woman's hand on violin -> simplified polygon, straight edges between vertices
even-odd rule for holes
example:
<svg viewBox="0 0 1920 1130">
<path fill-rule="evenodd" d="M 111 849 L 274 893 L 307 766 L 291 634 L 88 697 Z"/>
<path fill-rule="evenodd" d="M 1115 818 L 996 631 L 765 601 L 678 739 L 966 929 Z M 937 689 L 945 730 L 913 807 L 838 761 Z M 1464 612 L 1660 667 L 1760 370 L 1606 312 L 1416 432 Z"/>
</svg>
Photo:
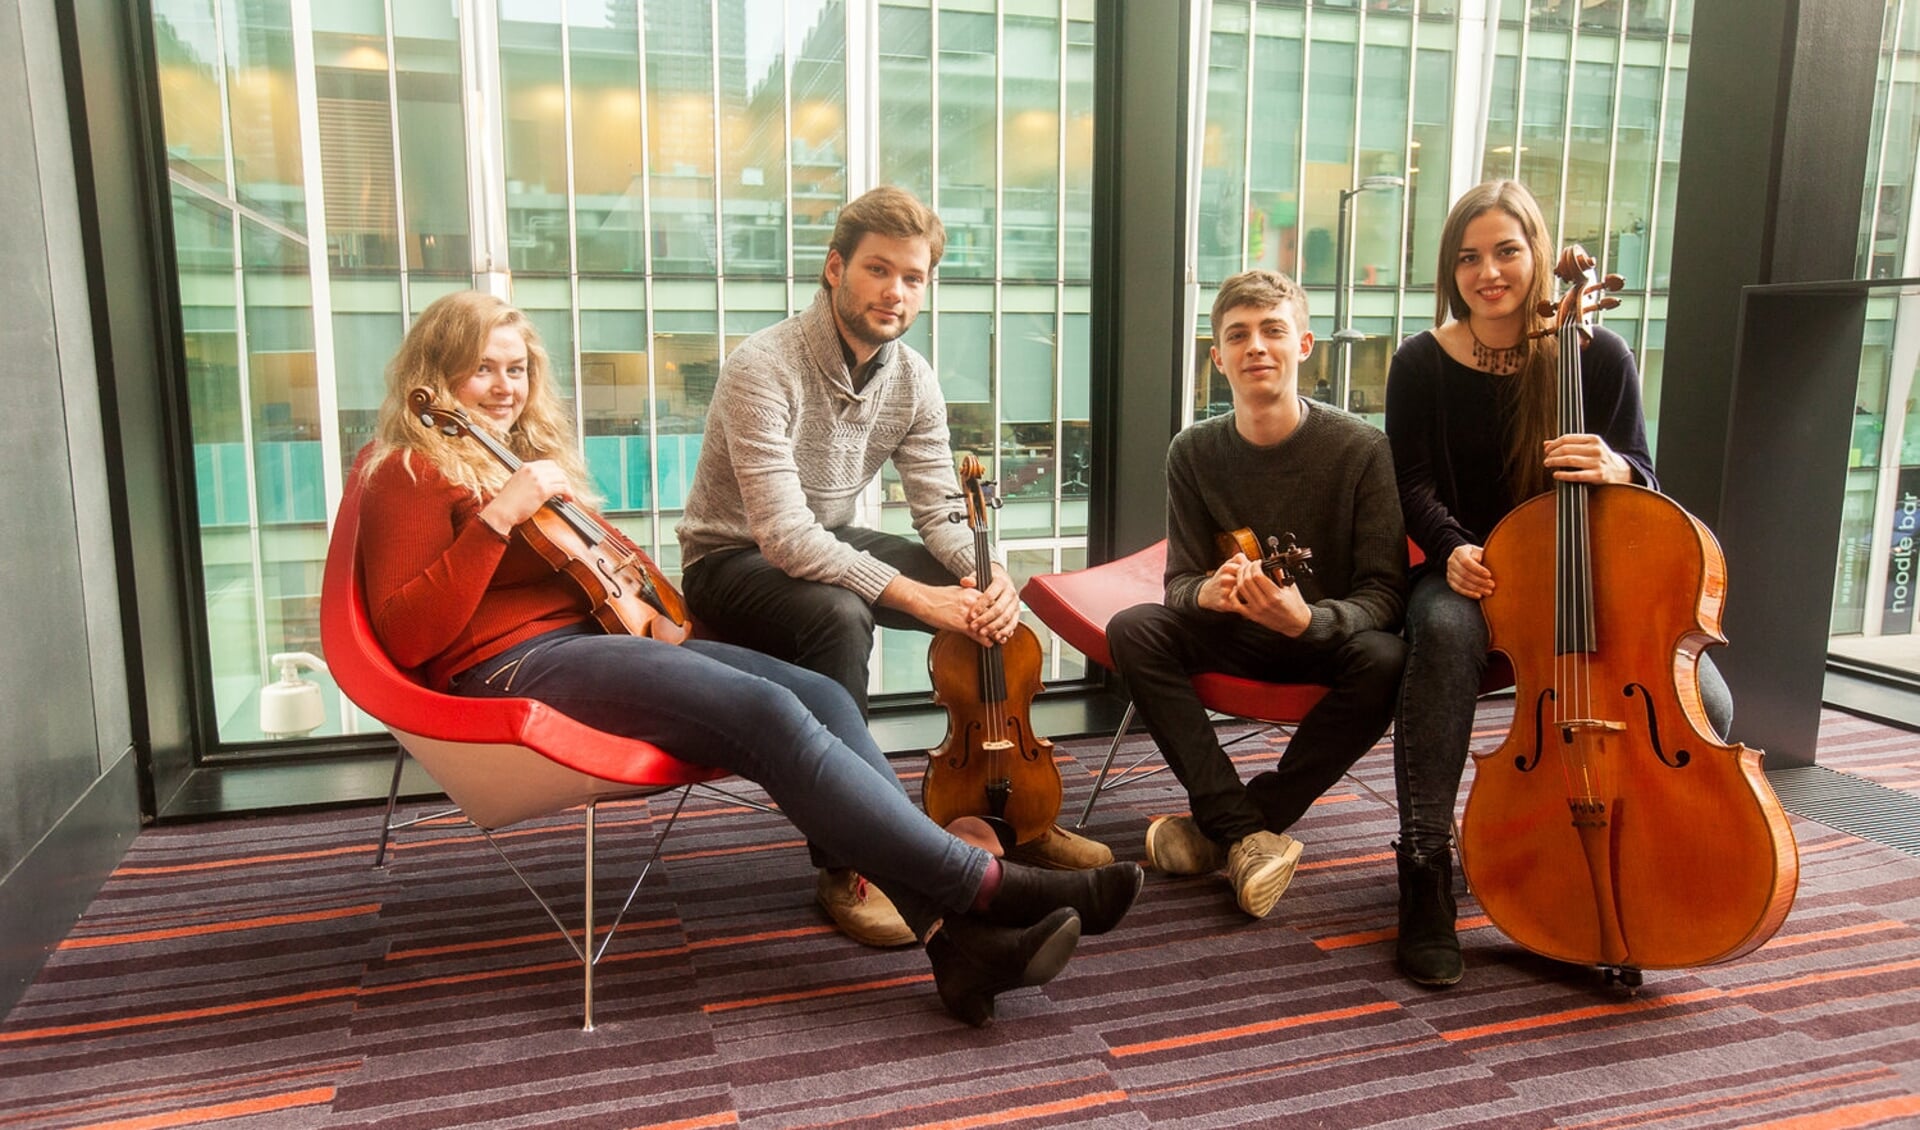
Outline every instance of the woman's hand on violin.
<svg viewBox="0 0 1920 1130">
<path fill-rule="evenodd" d="M 1491 594 L 1495 588 L 1493 574 L 1482 563 L 1483 550 L 1481 546 L 1468 544 L 1456 547 L 1448 557 L 1446 568 L 1446 578 L 1450 587 L 1460 595 L 1473 599 L 1481 599 Z"/>
<path fill-rule="evenodd" d="M 534 460 L 522 464 L 487 504 L 480 509 L 478 516 L 504 537 L 536 512 L 551 498 L 569 499 L 572 495 L 571 483 L 563 469 L 555 462 L 548 460 Z"/>
<path fill-rule="evenodd" d="M 1605 483 L 1632 483 L 1634 475 L 1632 466 L 1610 448 L 1602 437 L 1592 434 L 1569 434 L 1545 441 L 1545 465 L 1557 480 L 1598 484 Z"/>
</svg>

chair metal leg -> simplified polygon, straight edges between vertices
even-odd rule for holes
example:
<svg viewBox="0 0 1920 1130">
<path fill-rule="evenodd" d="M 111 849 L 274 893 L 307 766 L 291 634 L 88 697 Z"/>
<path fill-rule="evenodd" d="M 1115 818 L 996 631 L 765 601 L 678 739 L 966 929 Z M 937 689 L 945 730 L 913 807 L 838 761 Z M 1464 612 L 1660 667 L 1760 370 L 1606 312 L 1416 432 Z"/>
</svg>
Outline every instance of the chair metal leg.
<svg viewBox="0 0 1920 1130">
<path fill-rule="evenodd" d="M 1129 701 L 1121 722 L 1111 742 L 1084 808 L 1075 826 L 1076 830 L 1085 829 L 1094 806 L 1101 793 L 1106 787 L 1106 781 L 1119 747 L 1131 724 L 1135 713 L 1135 706 Z"/>
<path fill-rule="evenodd" d="M 620 910 L 596 947 L 595 844 L 597 802 L 587 803 L 583 823 L 584 857 L 583 865 L 584 885 L 583 936 L 579 942 L 551 904 L 529 880 L 488 829 L 480 829 L 490 845 L 547 915 L 564 941 L 583 965 L 583 1031 L 593 1031 L 593 998 L 594 968 L 606 952 L 645 880 L 650 873 L 694 786 L 678 788 L 680 797 L 666 823 L 656 836 L 649 856 L 632 885 Z"/>
<path fill-rule="evenodd" d="M 410 828 L 423 823 L 459 815 L 461 811 L 458 807 L 451 807 L 403 821 L 394 821 L 397 802 L 397 796 L 407 755 L 405 747 L 400 745 L 396 750 L 388 798 L 373 866 L 375 870 L 383 868 L 386 859 L 388 846 L 393 832 Z"/>
</svg>

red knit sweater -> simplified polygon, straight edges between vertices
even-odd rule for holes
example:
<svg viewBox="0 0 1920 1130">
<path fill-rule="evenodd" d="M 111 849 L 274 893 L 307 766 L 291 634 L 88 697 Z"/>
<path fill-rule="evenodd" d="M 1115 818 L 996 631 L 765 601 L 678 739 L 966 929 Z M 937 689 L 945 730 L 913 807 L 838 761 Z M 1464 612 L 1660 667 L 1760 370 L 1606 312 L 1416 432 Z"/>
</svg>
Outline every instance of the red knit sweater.
<svg viewBox="0 0 1920 1130">
<path fill-rule="evenodd" d="M 360 561 L 373 629 L 393 661 L 402 667 L 417 668 L 427 686 L 444 690 L 453 675 L 543 632 L 590 620 L 587 597 L 570 579 L 556 572 L 519 538 L 504 539 L 476 515 L 485 501 L 449 481 L 424 459 L 400 453 L 384 461 L 364 485 L 359 546 Z M 419 478 L 409 475 L 409 461 Z"/>
</svg>

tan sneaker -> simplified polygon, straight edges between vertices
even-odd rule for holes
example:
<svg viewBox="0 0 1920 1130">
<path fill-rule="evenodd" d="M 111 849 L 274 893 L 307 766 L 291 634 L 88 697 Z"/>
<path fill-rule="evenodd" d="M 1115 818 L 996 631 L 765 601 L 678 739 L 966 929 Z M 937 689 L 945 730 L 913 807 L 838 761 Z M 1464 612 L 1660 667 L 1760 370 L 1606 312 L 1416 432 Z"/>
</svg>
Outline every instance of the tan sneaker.
<svg viewBox="0 0 1920 1130">
<path fill-rule="evenodd" d="M 1227 864 L 1227 850 L 1200 830 L 1192 816 L 1157 816 L 1150 824 L 1145 837 L 1145 850 L 1149 865 L 1169 875 L 1200 875 L 1215 872 Z"/>
<path fill-rule="evenodd" d="M 1302 844 L 1288 835 L 1262 831 L 1241 838 L 1229 849 L 1227 866 L 1229 879 L 1235 891 L 1238 906 L 1255 919 L 1266 917 L 1288 886 L 1302 852 Z"/>
<path fill-rule="evenodd" d="M 1109 865 L 1114 862 L 1113 852 L 1105 845 L 1054 825 L 1033 840 L 1006 851 L 1005 858 L 1031 866 L 1055 870 L 1087 870 Z"/>
<path fill-rule="evenodd" d="M 886 894 L 852 870 L 820 869 L 816 890 L 817 900 L 840 931 L 860 943 L 879 948 L 892 948 L 912 944 L 918 941 Z"/>
</svg>

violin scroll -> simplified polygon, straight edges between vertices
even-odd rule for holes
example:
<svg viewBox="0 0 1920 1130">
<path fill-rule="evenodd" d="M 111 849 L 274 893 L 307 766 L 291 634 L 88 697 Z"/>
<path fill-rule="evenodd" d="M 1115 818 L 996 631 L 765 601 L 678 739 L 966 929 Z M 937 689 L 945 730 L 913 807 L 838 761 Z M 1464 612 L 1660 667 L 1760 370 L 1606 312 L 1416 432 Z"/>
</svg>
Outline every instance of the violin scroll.
<svg viewBox="0 0 1920 1130">
<path fill-rule="evenodd" d="M 1259 564 L 1275 583 L 1284 587 L 1313 574 L 1311 566 L 1312 549 L 1298 545 L 1294 534 L 1290 532 L 1278 537 L 1269 534 L 1264 551 L 1249 528 L 1244 527 L 1216 535 L 1216 543 L 1222 558 L 1229 558 L 1238 553 Z"/>
</svg>

